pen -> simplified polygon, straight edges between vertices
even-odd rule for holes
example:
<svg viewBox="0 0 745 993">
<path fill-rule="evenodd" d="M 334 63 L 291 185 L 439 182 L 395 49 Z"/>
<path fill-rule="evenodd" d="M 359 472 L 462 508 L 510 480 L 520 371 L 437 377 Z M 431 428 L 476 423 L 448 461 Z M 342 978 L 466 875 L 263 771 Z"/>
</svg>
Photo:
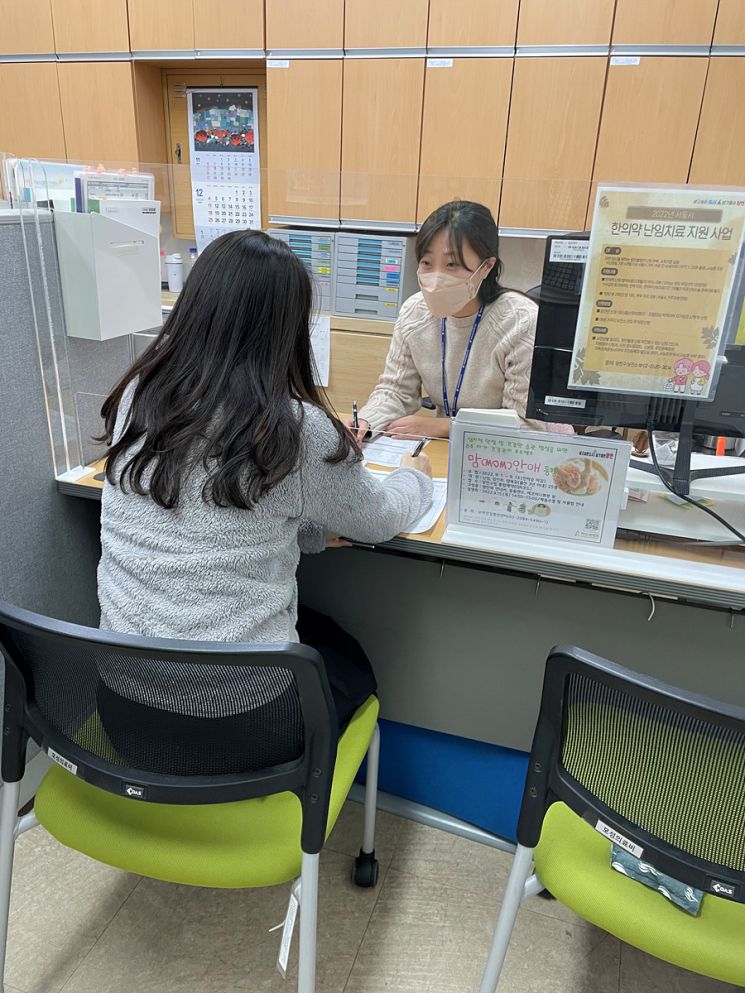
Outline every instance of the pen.
<svg viewBox="0 0 745 993">
<path fill-rule="evenodd" d="M 352 402 L 352 412 L 353 426 L 355 430 L 359 430 L 358 411 L 356 400 Z"/>
<path fill-rule="evenodd" d="M 420 440 L 411 454 L 411 457 L 416 458 L 421 452 L 428 439 L 425 437 Z"/>
<path fill-rule="evenodd" d="M 443 441 L 447 443 L 450 441 L 449 437 L 442 437 L 422 435 L 404 435 L 400 436 L 394 433 L 386 431 L 382 433 L 382 437 L 389 438 L 396 440 L 412 440 L 418 438 L 425 442 L 432 441 Z"/>
</svg>

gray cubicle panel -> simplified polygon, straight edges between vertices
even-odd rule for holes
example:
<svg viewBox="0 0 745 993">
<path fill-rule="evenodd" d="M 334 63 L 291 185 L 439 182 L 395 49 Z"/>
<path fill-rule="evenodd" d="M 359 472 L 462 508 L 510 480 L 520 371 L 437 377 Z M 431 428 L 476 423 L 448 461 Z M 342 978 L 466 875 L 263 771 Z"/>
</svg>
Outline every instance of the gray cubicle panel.
<svg viewBox="0 0 745 993">
<path fill-rule="evenodd" d="M 2 289 L 2 333 L 0 337 L 0 463 L 3 471 L 0 480 L 0 596 L 26 608 L 81 623 L 98 623 L 95 570 L 98 558 L 98 509 L 87 502 L 67 500 L 57 492 L 51 434 L 66 419 L 68 455 L 79 462 L 71 382 L 57 376 L 42 377 L 37 326 L 48 341 L 49 321 L 64 329 L 55 265 L 54 234 L 50 216 L 41 217 L 38 230 L 28 220 L 23 230 L 17 214 L 0 214 L 0 285 Z M 67 415 L 51 405 L 61 399 L 68 409 Z M 56 457 L 64 458 L 64 452 L 56 451 Z"/>
<path fill-rule="evenodd" d="M 104 430 L 100 412 L 103 402 L 115 384 L 131 365 L 133 359 L 132 346 L 132 335 L 101 342 L 67 338 L 67 350 L 75 415 L 75 423 L 82 464 L 88 464 L 102 457 L 105 452 L 105 445 L 96 439 Z"/>
<path fill-rule="evenodd" d="M 91 439 L 101 432 L 100 406 L 103 399 L 130 362 L 131 348 L 129 337 L 101 343 L 66 338 L 52 215 L 40 214 L 37 221 L 29 210 L 22 221 L 16 212 L 0 213 L 0 295 L 2 320 L 0 338 L 0 562 L 0 598 L 52 617 L 92 626 L 99 624 L 96 569 L 100 555 L 98 506 L 89 501 L 68 499 L 58 492 L 54 475 L 101 455 L 102 447 Z M 35 745 L 29 749 L 29 764 L 21 786 L 21 804 L 26 803 L 34 794 L 49 762 Z M 3 693 L 0 671 L 0 714 Z"/>
</svg>

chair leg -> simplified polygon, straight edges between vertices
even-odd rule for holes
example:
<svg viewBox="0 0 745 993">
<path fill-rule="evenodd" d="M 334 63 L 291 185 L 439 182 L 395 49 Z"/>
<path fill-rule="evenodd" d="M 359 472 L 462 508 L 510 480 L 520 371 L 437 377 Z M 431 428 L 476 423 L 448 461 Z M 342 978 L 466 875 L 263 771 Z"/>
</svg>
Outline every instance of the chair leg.
<svg viewBox="0 0 745 993">
<path fill-rule="evenodd" d="M 480 988 L 480 993 L 495 993 L 518 911 L 523 899 L 526 881 L 531 873 L 534 849 L 518 845 L 505 891 L 492 943 Z"/>
<path fill-rule="evenodd" d="M 310 855 L 303 852 L 302 859 L 300 894 L 299 972 L 298 977 L 298 993 L 315 993 L 315 985 L 317 941 L 318 891 L 319 854 Z"/>
<path fill-rule="evenodd" d="M 374 846 L 379 767 L 380 739 L 380 733 L 378 725 L 376 724 L 371 740 L 368 752 L 367 773 L 365 791 L 364 814 L 364 826 L 362 848 L 362 853 L 369 854 L 374 852 Z"/>
<path fill-rule="evenodd" d="M 380 744 L 380 732 L 377 724 L 373 732 L 368 750 L 364 808 L 364 824 L 362 846 L 353 870 L 353 882 L 360 887 L 374 887 L 378 880 L 379 866 L 376 858 L 374 845 L 378 784 Z"/>
<path fill-rule="evenodd" d="M 20 782 L 3 783 L 0 789 L 0 993 L 4 992 L 4 976 L 7 942 L 12 875 L 15 844 L 15 832 L 20 790 Z"/>
</svg>

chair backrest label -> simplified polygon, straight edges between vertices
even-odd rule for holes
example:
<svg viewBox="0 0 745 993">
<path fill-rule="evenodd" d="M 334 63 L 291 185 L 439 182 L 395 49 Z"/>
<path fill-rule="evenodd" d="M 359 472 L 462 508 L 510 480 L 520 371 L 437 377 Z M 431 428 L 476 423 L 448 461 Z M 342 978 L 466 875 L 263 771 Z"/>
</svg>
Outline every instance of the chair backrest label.
<svg viewBox="0 0 745 993">
<path fill-rule="evenodd" d="M 641 858 L 643 854 L 644 849 L 601 820 L 598 820 L 595 825 L 595 830 L 637 858 Z"/>
<path fill-rule="evenodd" d="M 72 774 L 77 776 L 78 766 L 51 748 L 47 748 L 47 753 L 50 759 Z"/>
<path fill-rule="evenodd" d="M 146 796 L 146 788 L 141 785 L 126 783 L 122 783 L 122 791 L 125 796 L 136 799 L 144 800 Z"/>
<path fill-rule="evenodd" d="M 710 884 L 710 890 L 720 896 L 735 897 L 735 886 L 731 884 L 716 880 L 713 880 Z"/>
</svg>

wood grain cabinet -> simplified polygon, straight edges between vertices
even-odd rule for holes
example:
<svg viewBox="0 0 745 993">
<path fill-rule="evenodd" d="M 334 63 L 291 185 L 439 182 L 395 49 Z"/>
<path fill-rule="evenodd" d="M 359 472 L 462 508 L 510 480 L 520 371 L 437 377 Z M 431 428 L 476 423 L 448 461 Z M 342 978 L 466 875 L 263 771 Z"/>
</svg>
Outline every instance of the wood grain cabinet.
<svg viewBox="0 0 745 993">
<path fill-rule="evenodd" d="M 706 57 L 641 57 L 638 64 L 609 66 L 608 76 L 594 172 L 594 182 L 686 183 L 693 153 L 709 61 Z"/>
<path fill-rule="evenodd" d="M 57 54 L 63 56 L 86 55 L 129 55 L 129 37 L 127 0 L 50 0 Z"/>
<path fill-rule="evenodd" d="M 745 94 L 745 57 L 715 57 L 710 62 L 700 122 L 696 136 L 695 147 L 689 180 L 693 184 L 745 186 L 745 131 L 740 127 L 733 127 L 733 105 L 740 102 Z"/>
<path fill-rule="evenodd" d="M 543 57 L 516 59 L 515 64 L 500 217 L 500 226 L 517 228 L 575 230 L 583 228 L 590 189 L 608 59 L 600 57 Z"/>
<path fill-rule="evenodd" d="M 66 154 L 58 78 L 58 66 L 53 63 L 10 63 L 0 64 L 0 120 L 3 124 L 2 152 L 19 157 L 31 157 L 64 161 Z M 28 104 L 29 94 L 34 94 L 35 98 L 33 126 L 29 126 L 28 116 L 18 113 L 18 107 Z"/>
<path fill-rule="evenodd" d="M 616 10 L 612 41 L 614 47 L 618 46 L 626 48 L 640 46 L 692 46 L 707 50 L 711 43 L 719 0 L 640 0 L 616 0 Z"/>
<path fill-rule="evenodd" d="M 745 2 L 741 0 L 719 0 L 713 43 L 716 48 L 736 48 L 741 49 L 745 48 Z"/>
<path fill-rule="evenodd" d="M 160 67 L 140 63 L 118 62 L 65 62 L 58 65 L 61 104 L 68 161 L 78 164 L 113 168 L 142 169 L 155 174 L 155 191 L 164 212 L 170 210 L 161 73 Z M 80 107 L 85 107 L 85 113 L 81 115 Z"/>
<path fill-rule="evenodd" d="M 194 8 L 194 45 L 197 51 L 204 53 L 236 52 L 240 51 L 255 54 L 263 53 L 265 41 L 264 18 L 264 0 L 193 0 Z"/>
<path fill-rule="evenodd" d="M 308 18 L 308 0 L 266 0 L 266 47 L 271 53 L 297 50 L 334 51 L 340 54 L 344 47 L 344 0 L 314 0 L 312 18 Z"/>
<path fill-rule="evenodd" d="M 49 0 L 0 0 L 0 55 L 17 55 L 48 56 L 50 60 L 54 58 L 55 49 L 51 10 Z"/>
<path fill-rule="evenodd" d="M 427 46 L 428 0 L 349 0 L 345 0 L 345 48 L 349 50 L 386 49 L 423 49 Z"/>
<path fill-rule="evenodd" d="M 615 0 L 521 0 L 519 14 L 517 38 L 517 47 L 570 46 L 609 46 L 612 27 Z"/>
<path fill-rule="evenodd" d="M 193 0 L 128 0 L 130 39 L 132 52 L 148 52 L 171 51 L 194 53 L 195 45 Z"/>
<path fill-rule="evenodd" d="M 341 127 L 342 123 L 342 59 L 288 60 L 287 66 L 267 69 L 268 139 L 268 207 L 270 218 L 302 218 L 326 220 L 336 223 L 340 216 Z"/>
<path fill-rule="evenodd" d="M 326 392 L 334 408 L 342 416 L 347 416 L 352 407 L 352 402 L 364 403 L 372 390 L 376 385 L 384 367 L 391 340 L 390 336 L 340 330 L 331 330 L 331 343 L 329 385 Z"/>
<path fill-rule="evenodd" d="M 498 212 L 513 67 L 511 58 L 453 58 L 451 66 L 437 67 L 431 66 L 426 69 L 417 219 L 420 223 L 439 205 L 454 199 L 469 199 L 486 204 L 496 216 Z"/>
<path fill-rule="evenodd" d="M 380 221 L 413 226 L 416 218 L 420 144 L 423 102 L 424 60 L 415 58 L 383 59 L 345 59 L 343 97 L 341 215 L 343 221 Z"/>
<path fill-rule="evenodd" d="M 428 46 L 430 50 L 441 49 L 451 51 L 463 48 L 487 49 L 514 46 L 516 34 L 519 0 L 469 0 L 468 4 L 460 0 L 429 0 Z"/>
</svg>

